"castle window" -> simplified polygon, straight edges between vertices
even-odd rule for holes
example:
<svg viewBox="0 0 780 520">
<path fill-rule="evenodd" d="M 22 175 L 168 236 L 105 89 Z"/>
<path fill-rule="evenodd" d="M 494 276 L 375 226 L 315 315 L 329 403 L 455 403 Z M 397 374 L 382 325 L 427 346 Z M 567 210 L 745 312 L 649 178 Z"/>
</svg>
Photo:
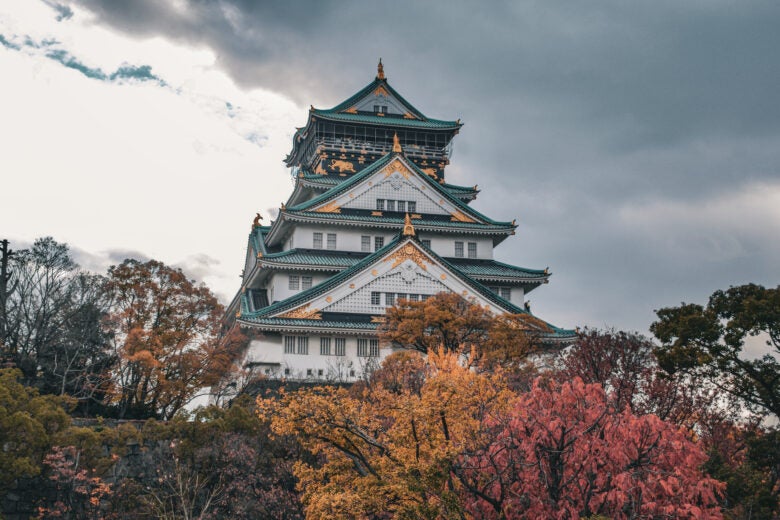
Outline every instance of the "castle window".
<svg viewBox="0 0 780 520">
<path fill-rule="evenodd" d="M 294 354 L 295 352 L 296 340 L 296 336 L 284 336 L 284 354 Z"/>
<path fill-rule="evenodd" d="M 431 245 L 431 243 L 430 239 L 422 239 L 421 242 L 424 246 L 430 249 Z"/>
<path fill-rule="evenodd" d="M 303 290 L 310 289 L 312 286 L 313 280 L 311 276 L 302 276 L 301 279 L 301 289 Z"/>
<path fill-rule="evenodd" d="M 337 356 L 345 356 L 345 351 L 346 339 L 344 338 L 335 338 L 335 350 L 334 354 Z"/>
<path fill-rule="evenodd" d="M 357 353 L 358 357 L 368 357 L 369 354 L 368 339 L 362 338 L 357 338 Z"/>
<path fill-rule="evenodd" d="M 322 377 L 324 372 L 323 369 L 318 369 L 317 373 L 318 377 Z"/>
<path fill-rule="evenodd" d="M 401 212 L 405 212 L 406 210 L 406 202 L 404 201 L 397 201 L 397 211 Z"/>
<path fill-rule="evenodd" d="M 298 336 L 297 339 L 297 354 L 304 355 L 308 355 L 308 337 L 304 336 Z"/>
<path fill-rule="evenodd" d="M 375 237 L 374 240 L 374 247 L 375 251 L 376 251 L 380 249 L 384 246 L 384 237 Z"/>
<path fill-rule="evenodd" d="M 460 258 L 464 257 L 464 243 L 460 241 L 456 241 L 455 244 L 455 250 L 454 248 L 455 257 Z"/>
<path fill-rule="evenodd" d="M 329 356 L 331 353 L 331 338 L 327 337 L 320 337 L 320 355 Z"/>
<path fill-rule="evenodd" d="M 364 252 L 370 252 L 371 248 L 371 237 L 369 236 L 361 236 L 361 251 Z"/>
<path fill-rule="evenodd" d="M 416 211 L 416 201 L 407 201 L 407 206 L 408 212 L 412 213 Z"/>
<path fill-rule="evenodd" d="M 385 200 L 383 199 L 377 199 L 376 202 L 376 209 L 380 211 L 383 211 L 385 208 Z"/>
<path fill-rule="evenodd" d="M 290 370 L 289 368 L 285 368 L 284 370 L 284 374 L 287 376 L 289 376 L 291 371 Z"/>
<path fill-rule="evenodd" d="M 473 242 L 469 242 L 468 245 L 468 258 L 477 258 L 477 243 Z"/>
<path fill-rule="evenodd" d="M 307 377 L 311 377 L 313 374 L 313 370 L 311 369 L 307 369 Z"/>
<path fill-rule="evenodd" d="M 371 339 L 369 342 L 369 356 L 372 357 L 378 357 L 379 355 L 379 341 L 376 339 Z"/>
<path fill-rule="evenodd" d="M 419 301 L 419 295 L 417 294 L 409 294 L 409 301 L 415 302 Z"/>
<path fill-rule="evenodd" d="M 314 232 L 313 235 L 313 248 L 316 249 L 322 249 L 323 247 L 323 233 L 319 232 Z"/>
<path fill-rule="evenodd" d="M 385 296 L 385 305 L 390 306 L 394 305 L 395 301 L 395 294 L 393 293 L 386 293 Z"/>
<path fill-rule="evenodd" d="M 387 211 L 395 211 L 395 204 L 396 202 L 397 201 L 388 199 L 386 202 L 387 206 Z"/>
<path fill-rule="evenodd" d="M 337 248 L 336 245 L 336 234 L 334 233 L 328 233 L 327 236 L 327 249 L 331 250 L 335 250 Z"/>
<path fill-rule="evenodd" d="M 288 289 L 293 290 L 299 290 L 300 278 L 298 275 L 290 275 L 289 278 L 288 285 Z"/>
<path fill-rule="evenodd" d="M 380 305 L 381 303 L 381 293 L 379 292 L 371 292 L 371 304 L 374 305 Z"/>
<path fill-rule="evenodd" d="M 506 300 L 510 300 L 511 298 L 511 288 L 506 287 L 502 287 L 501 289 L 500 287 L 500 296 Z"/>
</svg>

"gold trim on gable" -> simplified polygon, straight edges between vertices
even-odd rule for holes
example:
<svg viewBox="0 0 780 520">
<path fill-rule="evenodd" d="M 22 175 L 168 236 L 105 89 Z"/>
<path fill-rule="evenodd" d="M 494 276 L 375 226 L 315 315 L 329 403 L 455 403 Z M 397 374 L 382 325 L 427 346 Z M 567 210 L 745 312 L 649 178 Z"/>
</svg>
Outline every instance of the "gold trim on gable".
<svg viewBox="0 0 780 520">
<path fill-rule="evenodd" d="M 318 308 L 310 309 L 310 303 L 305 305 L 297 308 L 278 316 L 279 318 L 301 319 L 322 320 L 322 316 Z"/>
<path fill-rule="evenodd" d="M 371 323 L 385 323 L 386 321 L 386 317 L 384 316 L 372 316 L 371 319 Z"/>
<path fill-rule="evenodd" d="M 411 175 L 411 171 L 400 159 L 396 158 L 395 160 L 381 170 L 384 174 L 385 178 L 390 177 L 393 173 L 398 172 L 406 179 L 409 179 Z"/>
<path fill-rule="evenodd" d="M 451 215 L 451 219 L 452 221 L 468 223 L 473 223 L 476 221 L 475 220 L 469 217 L 460 211 L 456 210 Z"/>
<path fill-rule="evenodd" d="M 337 201 L 333 201 L 315 210 L 316 212 L 327 213 L 341 213 L 340 207 Z"/>
<path fill-rule="evenodd" d="M 393 263 L 390 269 L 393 269 L 405 261 L 410 260 L 419 266 L 423 270 L 427 271 L 427 265 L 429 262 L 429 258 L 416 247 L 410 243 L 409 243 L 394 253 L 393 255 L 389 256 L 383 260 L 385 262 L 393 260 Z"/>
<path fill-rule="evenodd" d="M 354 106 L 344 110 L 345 113 L 356 114 L 357 114 L 358 111 L 357 110 Z"/>
</svg>

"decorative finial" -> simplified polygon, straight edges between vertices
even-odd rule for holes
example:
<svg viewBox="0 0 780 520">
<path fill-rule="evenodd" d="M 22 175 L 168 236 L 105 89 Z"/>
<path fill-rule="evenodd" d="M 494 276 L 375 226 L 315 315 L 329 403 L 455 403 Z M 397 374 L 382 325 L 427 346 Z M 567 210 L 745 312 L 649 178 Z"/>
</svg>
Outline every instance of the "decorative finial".
<svg viewBox="0 0 780 520">
<path fill-rule="evenodd" d="M 402 153 L 403 151 L 397 133 L 394 133 L 393 142 L 393 146 L 392 151 L 398 153 Z"/>
<path fill-rule="evenodd" d="M 281 205 L 281 211 L 285 211 L 286 210 L 286 206 L 284 202 L 282 202 Z"/>
<path fill-rule="evenodd" d="M 253 221 L 253 228 L 259 227 L 260 225 L 260 221 L 264 220 L 263 219 L 263 218 L 259 212 L 255 214 L 257 215 L 256 216 Z"/>
<path fill-rule="evenodd" d="M 377 67 L 377 79 L 381 80 L 385 80 L 385 76 L 381 56 Z"/>
<path fill-rule="evenodd" d="M 545 267 L 544 272 L 545 275 L 549 275 L 549 267 Z"/>
<path fill-rule="evenodd" d="M 409 213 L 405 213 L 405 218 L 403 232 L 403 236 L 415 236 L 415 230 L 410 217 Z"/>
</svg>

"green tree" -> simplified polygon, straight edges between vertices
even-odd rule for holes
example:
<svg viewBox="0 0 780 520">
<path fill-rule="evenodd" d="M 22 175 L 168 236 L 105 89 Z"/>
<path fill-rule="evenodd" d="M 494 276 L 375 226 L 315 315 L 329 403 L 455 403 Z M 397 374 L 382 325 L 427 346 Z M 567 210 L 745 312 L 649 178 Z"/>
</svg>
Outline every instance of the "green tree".
<svg viewBox="0 0 780 520">
<path fill-rule="evenodd" d="M 0 496 L 4 496 L 9 485 L 18 478 L 35 476 L 40 473 L 44 454 L 48 451 L 52 436 L 64 430 L 70 424 L 70 419 L 64 408 L 70 401 L 54 396 L 41 396 L 36 389 L 24 386 L 20 381 L 22 375 L 20 371 L 15 369 L 0 369 Z"/>
<path fill-rule="evenodd" d="M 660 320 L 653 323 L 650 330 L 662 343 L 655 353 L 662 368 L 671 373 L 683 371 L 708 379 L 745 402 L 750 410 L 761 415 L 780 418 L 780 287 L 767 289 L 760 285 L 748 284 L 714 292 L 706 306 L 684 303 L 678 307 L 663 308 L 655 312 Z M 746 339 L 758 336 L 765 338 L 766 353 L 754 359 L 745 357 L 744 350 Z"/>
</svg>

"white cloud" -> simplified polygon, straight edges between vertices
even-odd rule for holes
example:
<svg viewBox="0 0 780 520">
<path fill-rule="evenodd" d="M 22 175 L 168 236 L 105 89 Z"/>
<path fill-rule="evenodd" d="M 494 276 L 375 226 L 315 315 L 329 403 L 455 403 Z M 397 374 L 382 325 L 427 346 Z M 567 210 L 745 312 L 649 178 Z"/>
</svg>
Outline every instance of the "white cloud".
<svg viewBox="0 0 780 520">
<path fill-rule="evenodd" d="M 55 39 L 57 48 L 65 50 L 85 65 L 111 72 L 124 64 L 149 65 L 168 87 L 152 82 L 108 82 L 91 79 L 46 57 L 43 51 L 24 45 L 20 51 L 0 46 L 0 66 L 4 79 L 4 94 L 0 100 L 0 140 L 3 144 L 0 171 L 6 194 L 0 209 L 3 236 L 28 241 L 49 234 L 101 258 L 109 250 L 133 250 L 170 264 L 197 265 L 197 275 L 221 295 L 230 295 L 238 288 L 246 238 L 255 211 L 278 205 L 289 193 L 291 183 L 281 160 L 289 150 L 293 125 L 304 120 L 305 111 L 279 95 L 260 90 L 242 91 L 213 66 L 215 57 L 209 52 L 177 46 L 156 38 L 139 43 L 91 24 L 83 11 L 75 10 L 73 18 L 56 23 L 54 10 L 39 2 L 13 2 L 0 13 L 0 33 L 15 41 Z M 211 259 L 207 273 L 202 258 Z"/>
</svg>

